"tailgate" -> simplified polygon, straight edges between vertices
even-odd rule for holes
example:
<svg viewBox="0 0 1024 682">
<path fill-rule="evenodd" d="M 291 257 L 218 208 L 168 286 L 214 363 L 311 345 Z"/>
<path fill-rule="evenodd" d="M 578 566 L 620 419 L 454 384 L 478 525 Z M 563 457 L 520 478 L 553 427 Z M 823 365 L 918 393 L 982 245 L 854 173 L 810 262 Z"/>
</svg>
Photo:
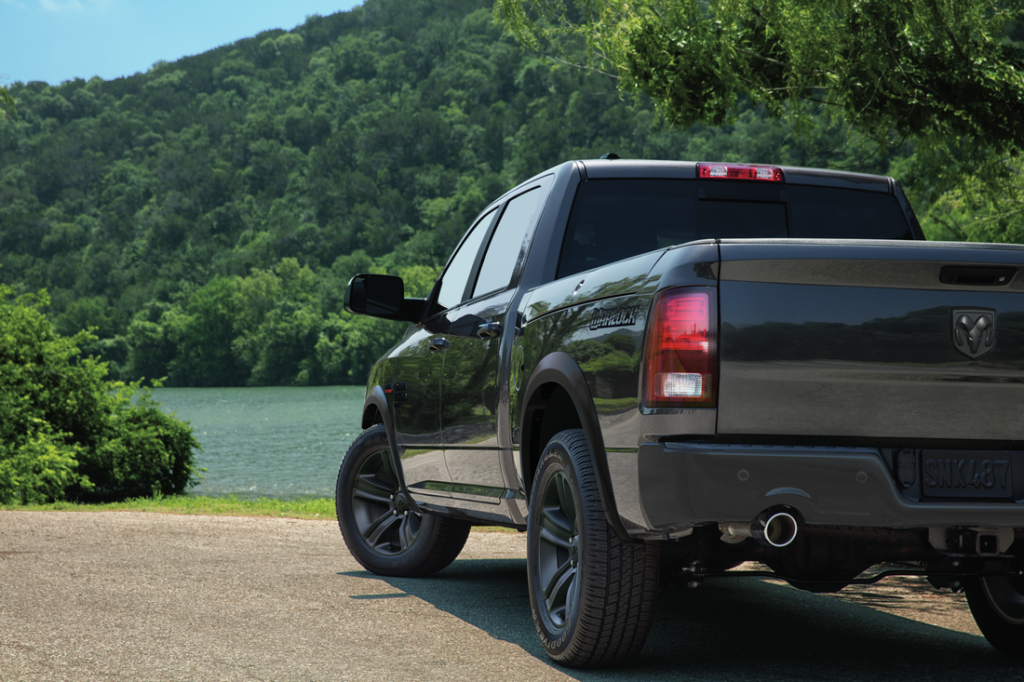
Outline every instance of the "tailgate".
<svg viewBox="0 0 1024 682">
<path fill-rule="evenodd" d="M 761 434 L 916 439 L 1024 440 L 1024 247 L 1013 245 L 879 241 L 723 240 L 721 247 L 720 294 L 720 375 L 717 430 L 721 434 Z"/>
</svg>

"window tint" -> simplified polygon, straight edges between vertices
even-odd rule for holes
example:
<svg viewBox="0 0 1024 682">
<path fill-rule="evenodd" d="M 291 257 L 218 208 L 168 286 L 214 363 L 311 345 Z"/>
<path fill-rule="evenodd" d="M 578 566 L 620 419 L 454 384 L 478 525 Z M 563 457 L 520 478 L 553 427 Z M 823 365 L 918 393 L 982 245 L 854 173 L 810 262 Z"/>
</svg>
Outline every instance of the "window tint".
<svg viewBox="0 0 1024 682">
<path fill-rule="evenodd" d="M 725 201 L 699 201 L 698 206 L 698 222 L 707 237 L 724 238 L 783 238 L 787 237 L 786 212 L 786 205 L 781 203 Z"/>
<path fill-rule="evenodd" d="M 509 284 L 525 238 L 543 193 L 535 189 L 514 198 L 509 202 L 502 215 L 486 252 L 474 290 L 473 297 L 507 288 Z"/>
<path fill-rule="evenodd" d="M 815 187 L 787 187 L 790 236 L 802 238 L 893 239 L 912 239 L 908 223 L 900 208 L 896 197 L 882 193 Z"/>
<path fill-rule="evenodd" d="M 589 180 L 579 185 L 567 227 L 556 277 L 563 277 L 657 249 L 707 238 L 812 238 L 911 239 L 910 229 L 895 197 L 875 192 L 789 185 L 784 188 L 785 200 L 777 188 L 747 183 L 714 183 L 715 192 L 706 191 L 706 198 L 697 199 L 700 182 L 684 180 L 629 179 L 625 180 Z"/>
<path fill-rule="evenodd" d="M 443 276 L 443 280 L 438 296 L 438 303 L 445 308 L 450 308 L 459 304 L 464 300 L 467 286 L 480 246 L 496 216 L 498 212 L 492 211 L 479 221 L 472 229 L 451 261 Z"/>
<path fill-rule="evenodd" d="M 578 189 L 569 221 L 557 273 L 559 278 L 653 250 L 701 238 L 695 218 L 696 190 L 695 183 L 686 181 L 637 179 L 633 180 L 594 180 L 582 183 Z"/>
</svg>

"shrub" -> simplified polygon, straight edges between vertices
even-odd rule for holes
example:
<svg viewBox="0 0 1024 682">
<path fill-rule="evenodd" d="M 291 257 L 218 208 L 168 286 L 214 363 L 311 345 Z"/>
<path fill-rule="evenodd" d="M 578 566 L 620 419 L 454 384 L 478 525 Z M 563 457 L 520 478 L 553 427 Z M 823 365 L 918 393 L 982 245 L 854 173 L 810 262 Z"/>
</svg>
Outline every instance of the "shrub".
<svg viewBox="0 0 1024 682">
<path fill-rule="evenodd" d="M 120 498 L 182 493 L 193 479 L 192 448 L 199 447 L 188 425 L 162 412 L 147 390 L 132 384 L 124 387 L 116 394 L 105 433 L 106 437 L 91 451 L 80 457 L 81 473 L 88 477 L 95 490 L 82 490 L 81 495 L 85 497 Z"/>
<path fill-rule="evenodd" d="M 28 436 L 22 443 L 0 443 L 0 503 L 8 504 L 14 502 L 25 504 L 46 503 L 60 498 L 69 486 L 76 485 L 85 490 L 91 489 L 89 481 L 77 473 L 78 464 L 76 457 L 80 450 L 79 446 L 64 442 L 64 434 L 54 434 L 45 427 Z"/>
<path fill-rule="evenodd" d="M 199 447 L 188 424 L 162 413 L 148 391 L 138 385 L 106 380 L 107 364 L 81 355 L 80 346 L 96 338 L 84 331 L 72 337 L 59 336 L 41 310 L 49 303 L 46 292 L 12 299 L 12 288 L 0 284 L 0 503 L 32 503 L 68 499 L 121 499 L 132 496 L 181 493 L 196 479 L 192 452 Z"/>
</svg>

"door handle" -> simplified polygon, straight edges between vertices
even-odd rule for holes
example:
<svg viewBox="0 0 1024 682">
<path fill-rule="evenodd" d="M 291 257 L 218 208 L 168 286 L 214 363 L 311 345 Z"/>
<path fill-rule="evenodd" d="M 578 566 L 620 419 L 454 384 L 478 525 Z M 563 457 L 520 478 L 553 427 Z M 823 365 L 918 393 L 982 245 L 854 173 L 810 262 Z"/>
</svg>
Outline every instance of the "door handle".
<svg viewBox="0 0 1024 682">
<path fill-rule="evenodd" d="M 500 335 L 502 330 L 502 326 L 501 322 L 486 322 L 477 326 L 476 335 L 482 339 L 487 339 L 494 338 Z"/>
<path fill-rule="evenodd" d="M 439 337 L 431 340 L 428 345 L 428 350 L 435 352 L 448 349 L 450 345 L 449 341 L 443 337 Z"/>
</svg>

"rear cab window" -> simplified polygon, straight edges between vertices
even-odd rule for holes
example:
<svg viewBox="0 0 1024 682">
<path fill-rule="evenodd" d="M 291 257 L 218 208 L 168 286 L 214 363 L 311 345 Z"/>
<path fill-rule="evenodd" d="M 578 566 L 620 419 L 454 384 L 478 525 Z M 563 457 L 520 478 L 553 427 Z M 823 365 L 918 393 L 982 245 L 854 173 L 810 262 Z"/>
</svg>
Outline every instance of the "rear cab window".
<svg viewBox="0 0 1024 682">
<path fill-rule="evenodd" d="M 702 239 L 730 238 L 913 239 L 910 227 L 895 196 L 878 192 L 799 185 L 773 185 L 742 182 L 672 179 L 592 179 L 579 184 L 567 226 L 556 274 L 557 279 L 655 250 Z"/>
</svg>

